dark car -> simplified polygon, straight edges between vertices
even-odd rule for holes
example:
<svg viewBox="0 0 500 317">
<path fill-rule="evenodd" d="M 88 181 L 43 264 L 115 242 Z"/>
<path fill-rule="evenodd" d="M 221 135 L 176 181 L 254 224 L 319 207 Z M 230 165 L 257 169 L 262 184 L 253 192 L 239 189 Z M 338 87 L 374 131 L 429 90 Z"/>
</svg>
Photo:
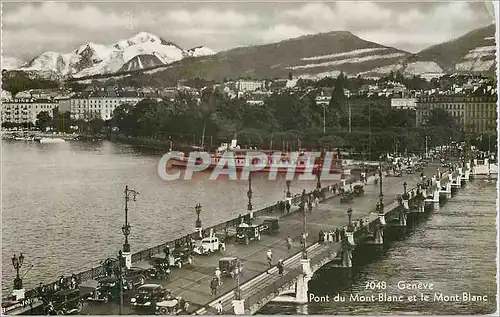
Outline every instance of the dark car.
<svg viewBox="0 0 500 317">
<path fill-rule="evenodd" d="M 76 314 L 80 313 L 83 307 L 83 303 L 82 299 L 80 295 L 80 289 L 69 289 L 67 290 L 63 290 L 59 291 L 52 295 L 51 302 L 53 308 L 57 314 L 57 315 L 61 315 Z"/>
<path fill-rule="evenodd" d="M 184 248 L 180 249 L 174 249 L 171 254 L 170 259 L 171 257 L 171 263 L 179 268 L 180 268 L 184 265 L 191 264 L 193 263 L 193 258 L 191 254 L 190 256 L 190 250 L 187 248 Z"/>
<path fill-rule="evenodd" d="M 264 230 L 264 232 L 272 234 L 279 232 L 279 222 L 278 218 L 265 218 L 263 222 Z"/>
<path fill-rule="evenodd" d="M 101 301 L 106 302 L 111 301 L 119 297 L 120 290 L 119 279 L 116 277 L 104 277 L 97 280 L 97 285 L 91 297 L 88 298 L 88 300 L 93 301 Z"/>
<path fill-rule="evenodd" d="M 141 286 L 137 289 L 137 293 L 132 297 L 130 302 L 132 306 L 144 308 L 153 310 L 156 310 L 156 303 L 163 301 L 168 291 L 162 286 L 157 284 L 146 284 Z"/>
<path fill-rule="evenodd" d="M 153 270 L 150 270 L 150 276 L 151 278 L 160 279 L 166 279 L 171 272 L 170 267 L 170 261 L 164 257 L 156 257 L 152 256 L 150 260 L 151 265 L 153 266 L 154 270 L 154 276 L 151 274 L 153 274 Z"/>
<path fill-rule="evenodd" d="M 235 257 L 224 257 L 219 259 L 219 268 L 223 276 L 230 276 L 232 279 L 237 274 L 242 272 L 243 266 L 240 262 L 240 267 L 238 270 L 238 259 Z"/>
<path fill-rule="evenodd" d="M 139 267 L 132 267 L 126 271 L 124 275 L 124 289 L 130 290 L 135 288 L 144 284 L 145 280 L 145 276 L 147 276 L 147 269 L 146 269 Z"/>
</svg>

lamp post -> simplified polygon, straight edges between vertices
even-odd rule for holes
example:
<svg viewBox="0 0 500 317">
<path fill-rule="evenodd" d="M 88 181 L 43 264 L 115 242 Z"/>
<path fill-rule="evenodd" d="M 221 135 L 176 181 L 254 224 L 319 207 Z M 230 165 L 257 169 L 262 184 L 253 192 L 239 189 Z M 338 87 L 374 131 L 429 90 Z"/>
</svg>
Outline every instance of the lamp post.
<svg viewBox="0 0 500 317">
<path fill-rule="evenodd" d="M 128 186 L 126 186 L 124 191 L 125 195 L 125 223 L 123 227 L 122 225 L 122 231 L 125 237 L 125 241 L 123 247 L 123 252 L 130 252 L 130 245 L 128 241 L 128 235 L 129 237 L 131 231 L 131 227 L 129 223 L 128 222 L 128 203 L 132 197 L 135 202 L 137 195 L 140 193 L 136 191 L 128 188 Z"/>
<path fill-rule="evenodd" d="M 379 163 L 379 199 L 380 209 L 380 213 L 383 213 L 384 208 L 383 199 L 384 195 L 383 194 L 383 184 L 382 165 L 380 161 Z"/>
<path fill-rule="evenodd" d="M 291 182 L 290 180 L 286 180 L 287 191 L 286 194 L 286 198 L 291 198 L 290 186 Z"/>
<path fill-rule="evenodd" d="M 236 263 L 237 267 L 236 282 L 236 286 L 234 296 L 235 296 L 235 300 L 240 300 L 242 299 L 241 295 L 240 280 L 240 268 L 241 270 L 240 258 L 237 258 Z"/>
<path fill-rule="evenodd" d="M 16 277 L 14 280 L 14 290 L 21 290 L 22 288 L 22 280 L 19 274 L 19 271 L 22 266 L 24 262 L 24 257 L 22 253 L 21 252 L 18 258 L 14 253 L 14 256 L 12 258 L 12 262 L 13 266 L 16 271 Z"/>
<path fill-rule="evenodd" d="M 247 210 L 248 210 L 250 214 L 250 218 L 253 219 L 253 214 L 252 209 L 253 209 L 251 200 L 252 198 L 252 193 L 253 195 L 252 188 L 252 175 L 250 172 L 248 182 L 248 190 L 247 194 L 248 200 Z"/>
<path fill-rule="evenodd" d="M 197 215 L 197 219 L 195 225 L 195 227 L 200 229 L 202 228 L 202 224 L 200 219 L 200 215 L 202 208 L 201 204 L 199 202 L 195 207 L 195 211 Z"/>
<path fill-rule="evenodd" d="M 119 311 L 119 315 L 122 315 L 123 303 L 124 299 L 123 295 L 123 268 L 125 265 L 125 259 L 122 250 L 119 250 L 118 255 L 118 275 L 120 291 L 120 296 Z"/>
<path fill-rule="evenodd" d="M 303 241 L 304 239 L 302 246 L 302 257 L 303 259 L 307 259 L 306 241 L 307 241 L 307 216 L 305 208 L 306 198 L 306 193 L 305 188 L 302 193 L 300 207 L 302 212 L 303 218 Z"/>
<path fill-rule="evenodd" d="M 354 231 L 354 227 L 352 223 L 352 215 L 353 211 L 352 208 L 348 208 L 347 212 L 348 218 L 348 226 L 347 230 L 348 232 L 352 232 Z"/>
</svg>

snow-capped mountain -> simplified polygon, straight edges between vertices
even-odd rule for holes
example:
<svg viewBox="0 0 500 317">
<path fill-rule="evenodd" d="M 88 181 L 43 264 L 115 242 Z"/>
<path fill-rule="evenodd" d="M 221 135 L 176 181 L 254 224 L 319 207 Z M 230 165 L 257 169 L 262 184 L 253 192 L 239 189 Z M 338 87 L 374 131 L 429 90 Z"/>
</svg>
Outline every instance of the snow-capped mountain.
<svg viewBox="0 0 500 317">
<path fill-rule="evenodd" d="M 186 55 L 192 57 L 196 57 L 212 55 L 216 54 L 216 52 L 206 47 L 202 46 L 198 46 L 190 49 L 186 51 Z"/>
<path fill-rule="evenodd" d="M 110 74 L 122 71 L 129 71 L 164 65 L 180 60 L 186 56 L 194 56 L 191 50 L 186 51 L 175 44 L 150 33 L 142 32 L 128 39 L 119 41 L 111 46 L 92 43 L 85 44 L 70 53 L 46 52 L 41 54 L 20 68 L 21 70 L 32 71 L 47 71 L 54 72 L 62 76 L 71 76 L 76 78 L 101 74 Z M 204 49 L 200 53 L 212 52 L 210 49 Z"/>
<path fill-rule="evenodd" d="M 1 61 L 1 69 L 4 70 L 12 70 L 17 69 L 25 62 L 17 58 L 13 57 L 2 56 L 0 59 Z"/>
</svg>

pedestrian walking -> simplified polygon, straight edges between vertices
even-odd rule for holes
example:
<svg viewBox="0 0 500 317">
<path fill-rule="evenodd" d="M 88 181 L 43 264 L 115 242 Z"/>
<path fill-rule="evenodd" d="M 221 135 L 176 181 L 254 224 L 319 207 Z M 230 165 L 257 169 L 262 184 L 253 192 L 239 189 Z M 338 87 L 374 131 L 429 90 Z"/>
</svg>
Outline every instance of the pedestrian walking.
<svg viewBox="0 0 500 317">
<path fill-rule="evenodd" d="M 286 203 L 286 207 L 287 213 L 289 213 L 291 208 L 291 204 L 290 204 L 289 200 L 288 199 Z"/>
<path fill-rule="evenodd" d="M 222 315 L 223 311 L 223 308 L 222 303 L 220 300 L 215 306 L 215 308 L 217 312 L 218 315 Z"/>
<path fill-rule="evenodd" d="M 214 296 L 217 294 L 217 290 L 218 286 L 219 283 L 217 278 L 214 276 L 210 284 L 211 291 L 211 295 Z"/>
<path fill-rule="evenodd" d="M 322 244 L 323 242 L 323 237 L 324 235 L 322 230 L 320 230 L 320 232 L 318 234 L 318 243 Z"/>
<path fill-rule="evenodd" d="M 287 245 L 287 249 L 289 252 L 292 246 L 292 239 L 289 235 L 286 240 Z"/>
<path fill-rule="evenodd" d="M 217 278 L 218 284 L 219 287 L 221 284 L 221 272 L 219 268 L 217 267 L 214 274 L 215 278 Z"/>
<path fill-rule="evenodd" d="M 270 268 L 272 267 L 272 257 L 273 255 L 271 250 L 270 248 L 266 254 L 268 263 Z"/>
</svg>

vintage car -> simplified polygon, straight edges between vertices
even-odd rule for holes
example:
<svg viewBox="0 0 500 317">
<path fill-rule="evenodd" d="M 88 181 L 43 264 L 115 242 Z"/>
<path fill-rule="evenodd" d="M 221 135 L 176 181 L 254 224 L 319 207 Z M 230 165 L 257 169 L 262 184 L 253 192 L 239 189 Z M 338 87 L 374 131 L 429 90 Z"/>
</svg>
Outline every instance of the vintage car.
<svg viewBox="0 0 500 317">
<path fill-rule="evenodd" d="M 234 278 L 236 274 L 241 273 L 243 268 L 243 266 L 240 262 L 240 267 L 238 271 L 238 259 L 235 257 L 224 257 L 219 259 L 219 268 L 221 272 L 222 276 L 229 276 L 232 278 Z"/>
<path fill-rule="evenodd" d="M 137 308 L 144 308 L 148 310 L 152 310 L 152 311 L 156 309 L 156 304 L 162 301 L 167 294 L 167 290 L 162 286 L 158 284 L 146 284 L 141 286 L 137 289 L 137 293 L 132 297 L 130 301 L 131 305 Z"/>
<path fill-rule="evenodd" d="M 153 271 L 150 271 L 150 278 L 159 279 L 166 279 L 171 272 L 170 265 L 170 261 L 164 257 L 160 256 L 154 256 L 150 258 L 150 263 L 153 267 L 154 269 L 154 276 L 152 275 Z"/>
<path fill-rule="evenodd" d="M 181 314 L 184 310 L 185 301 L 180 297 L 175 297 L 169 292 L 167 292 L 167 294 L 164 299 L 164 300 L 156 303 L 156 313 L 154 314 L 161 315 L 177 315 Z"/>
<path fill-rule="evenodd" d="M 145 269 L 141 267 L 132 267 L 129 269 L 127 269 L 124 275 L 124 289 L 129 290 L 131 290 L 135 288 L 144 284 L 147 274 L 148 274 L 147 269 Z"/>
<path fill-rule="evenodd" d="M 257 240 L 255 241 L 261 240 L 261 231 L 265 231 L 265 227 L 262 225 L 251 225 L 244 223 L 242 223 L 237 227 L 236 232 L 236 240 L 235 238 L 236 243 L 240 244 L 244 244 L 248 245 L 250 241 Z"/>
<path fill-rule="evenodd" d="M 95 287 L 91 295 L 86 298 L 89 301 L 100 301 L 107 302 L 119 297 L 119 279 L 116 277 L 103 277 L 96 280 L 97 285 Z"/>
<path fill-rule="evenodd" d="M 179 268 L 180 268 L 184 265 L 191 264 L 193 263 L 193 258 L 190 254 L 190 250 L 187 248 L 182 248 L 180 249 L 174 249 L 171 253 L 169 259 L 169 263 L 170 263 Z"/>
<path fill-rule="evenodd" d="M 364 195 L 364 189 L 363 185 L 355 185 L 353 188 L 353 194 L 358 197 Z"/>
<path fill-rule="evenodd" d="M 67 290 L 63 290 L 59 291 L 52 295 L 51 302 L 54 311 L 59 315 L 63 315 L 76 314 L 80 313 L 83 308 L 83 303 L 82 299 L 80 295 L 80 289 L 69 289 Z"/>
<path fill-rule="evenodd" d="M 201 244 L 194 249 L 195 254 L 202 255 L 209 255 L 214 252 L 220 251 L 221 249 L 225 249 L 225 247 L 224 243 L 220 241 L 218 237 L 206 237 L 201 240 Z"/>
<path fill-rule="evenodd" d="M 353 199 L 353 194 L 349 192 L 345 192 L 341 195 L 340 202 L 341 203 L 350 203 Z"/>
<path fill-rule="evenodd" d="M 279 219 L 275 217 L 262 217 L 263 221 L 262 225 L 264 226 L 265 230 L 262 230 L 265 232 L 269 234 L 274 234 L 279 232 Z"/>
</svg>

